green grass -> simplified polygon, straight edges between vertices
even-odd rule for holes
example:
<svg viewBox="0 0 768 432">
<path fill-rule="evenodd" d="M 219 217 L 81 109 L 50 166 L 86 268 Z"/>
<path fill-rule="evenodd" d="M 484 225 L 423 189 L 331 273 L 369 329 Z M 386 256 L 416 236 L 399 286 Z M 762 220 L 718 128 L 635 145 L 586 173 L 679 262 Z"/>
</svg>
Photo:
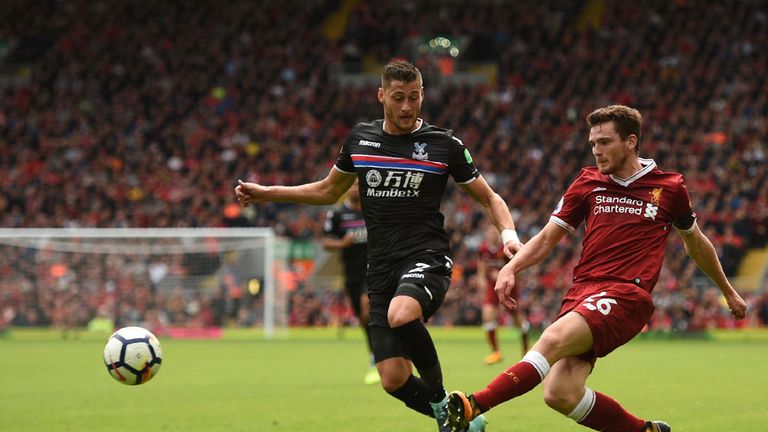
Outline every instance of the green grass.
<svg viewBox="0 0 768 432">
<path fill-rule="evenodd" d="M 78 340 L 63 340 L 54 332 L 12 332 L 0 338 L 0 431 L 259 431 L 334 432 L 435 431 L 434 421 L 410 411 L 377 387 L 361 384 L 367 360 L 361 336 L 356 329 L 347 329 L 343 339 L 333 330 L 295 330 L 269 342 L 250 332 L 231 332 L 220 341 L 162 340 L 165 358 L 158 376 L 145 385 L 134 387 L 121 385 L 108 376 L 100 358 L 105 336 L 84 335 Z M 635 340 L 599 362 L 587 385 L 619 400 L 629 410 L 637 415 L 668 420 L 676 432 L 701 431 L 765 431 L 768 423 L 768 339 L 755 332 L 741 338 L 731 333 L 708 340 Z M 481 361 L 487 349 L 480 329 L 433 329 L 449 389 L 478 390 L 502 370 L 502 366 L 484 366 Z M 544 406 L 539 387 L 527 395 L 497 407 L 488 414 L 490 432 L 515 431 L 573 431 L 586 430 Z M 504 347 L 508 354 L 517 353 L 517 344 L 508 331 L 503 331 Z"/>
</svg>

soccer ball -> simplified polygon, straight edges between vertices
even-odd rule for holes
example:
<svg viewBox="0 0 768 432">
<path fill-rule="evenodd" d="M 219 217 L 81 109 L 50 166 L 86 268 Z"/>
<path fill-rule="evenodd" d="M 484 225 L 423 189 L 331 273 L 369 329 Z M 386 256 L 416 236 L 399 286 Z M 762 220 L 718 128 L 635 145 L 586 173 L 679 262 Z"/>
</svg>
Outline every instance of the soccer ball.
<svg viewBox="0 0 768 432">
<path fill-rule="evenodd" d="M 123 384 L 130 385 L 139 385 L 148 381 L 158 373 L 162 362 L 162 351 L 159 341 L 153 333 L 141 327 L 126 327 L 118 330 L 109 337 L 103 352 L 103 359 L 109 373 L 114 379 Z"/>
</svg>

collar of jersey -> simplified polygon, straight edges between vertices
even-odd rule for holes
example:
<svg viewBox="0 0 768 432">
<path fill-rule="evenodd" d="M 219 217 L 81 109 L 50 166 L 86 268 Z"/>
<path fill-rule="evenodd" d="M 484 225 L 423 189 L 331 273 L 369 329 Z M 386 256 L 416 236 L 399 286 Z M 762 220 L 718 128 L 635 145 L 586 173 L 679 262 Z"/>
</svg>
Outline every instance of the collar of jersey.
<svg viewBox="0 0 768 432">
<path fill-rule="evenodd" d="M 651 171 L 656 168 L 656 164 L 654 160 L 650 159 L 639 158 L 640 163 L 642 168 L 627 178 L 625 179 L 620 178 L 611 174 L 610 176 L 613 181 L 622 186 L 627 187 L 636 180 L 642 177 Z"/>
<path fill-rule="evenodd" d="M 416 127 L 410 132 L 408 133 L 412 133 L 418 130 L 422 127 L 424 123 L 422 119 L 420 118 L 417 119 Z M 383 120 L 382 125 L 382 130 L 383 132 L 388 134 L 385 129 L 386 121 L 387 120 Z"/>
</svg>

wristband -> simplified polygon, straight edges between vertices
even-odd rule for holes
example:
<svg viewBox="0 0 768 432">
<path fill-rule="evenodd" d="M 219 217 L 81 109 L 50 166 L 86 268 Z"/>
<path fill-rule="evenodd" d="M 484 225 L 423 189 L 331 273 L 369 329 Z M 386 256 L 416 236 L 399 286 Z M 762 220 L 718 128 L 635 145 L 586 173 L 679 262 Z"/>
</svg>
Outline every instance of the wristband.
<svg viewBox="0 0 768 432">
<path fill-rule="evenodd" d="M 501 239 L 503 244 L 505 245 L 509 242 L 511 241 L 516 242 L 520 242 L 519 238 L 515 230 L 513 229 L 504 229 L 501 233 Z"/>
</svg>

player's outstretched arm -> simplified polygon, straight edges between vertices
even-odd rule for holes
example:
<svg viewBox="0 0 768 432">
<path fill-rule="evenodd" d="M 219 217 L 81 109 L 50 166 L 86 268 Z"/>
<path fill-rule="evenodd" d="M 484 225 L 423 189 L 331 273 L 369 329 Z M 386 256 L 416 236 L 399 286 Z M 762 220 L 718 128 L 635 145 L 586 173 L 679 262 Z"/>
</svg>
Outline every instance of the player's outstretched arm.
<svg viewBox="0 0 768 432">
<path fill-rule="evenodd" d="M 730 311 L 733 316 L 738 319 L 744 318 L 746 314 L 746 304 L 742 297 L 737 293 L 728 280 L 723 270 L 715 249 L 710 240 L 702 233 L 697 224 L 694 223 L 693 230 L 689 232 L 678 230 L 683 239 L 687 253 L 705 273 L 709 276 L 722 292 L 729 306 Z"/>
<path fill-rule="evenodd" d="M 317 182 L 294 186 L 265 186 L 255 183 L 238 180 L 238 184 L 235 188 L 235 194 L 241 206 L 246 207 L 252 203 L 269 202 L 290 202 L 315 205 L 329 205 L 335 203 L 349 188 L 355 180 L 355 175 L 343 173 L 333 167 L 327 177 Z"/>
<path fill-rule="evenodd" d="M 516 309 L 516 302 L 514 298 L 516 282 L 516 274 L 544 260 L 551 252 L 557 244 L 565 235 L 568 232 L 560 226 L 551 221 L 546 224 L 544 228 L 522 247 L 515 255 L 510 262 L 505 265 L 499 272 L 494 290 L 499 298 L 500 302 L 506 307 L 511 310 Z"/>
<path fill-rule="evenodd" d="M 501 197 L 489 186 L 481 175 L 474 181 L 467 184 L 461 185 L 464 190 L 477 201 L 482 204 L 491 223 L 503 234 L 502 239 L 504 243 L 504 253 L 509 259 L 523 246 L 516 234 L 514 222 L 508 207 Z"/>
<path fill-rule="evenodd" d="M 348 231 L 344 237 L 340 238 L 336 238 L 328 236 L 324 236 L 321 242 L 323 247 L 330 250 L 339 249 L 344 249 L 353 246 L 355 237 L 353 232 Z"/>
</svg>

